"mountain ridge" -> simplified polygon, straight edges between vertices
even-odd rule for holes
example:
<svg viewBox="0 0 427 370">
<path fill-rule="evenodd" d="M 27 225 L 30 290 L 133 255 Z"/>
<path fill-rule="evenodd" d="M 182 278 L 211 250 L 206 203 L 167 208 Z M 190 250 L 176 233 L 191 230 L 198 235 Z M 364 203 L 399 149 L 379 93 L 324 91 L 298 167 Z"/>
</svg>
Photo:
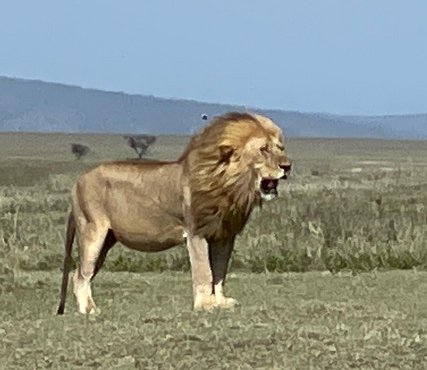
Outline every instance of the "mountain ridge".
<svg viewBox="0 0 427 370">
<path fill-rule="evenodd" d="M 24 79 L 0 76 L 0 131 L 17 131 L 86 133 L 90 132 L 109 133 L 140 133 L 188 135 L 203 124 L 200 114 L 206 114 L 210 117 L 232 110 L 247 110 L 267 115 L 280 125 L 288 137 L 377 138 L 388 138 L 427 139 L 427 114 L 419 113 L 404 115 L 365 116 L 349 115 L 338 115 L 326 113 L 310 113 L 253 107 L 229 104 L 200 102 L 195 100 L 156 97 L 151 95 L 130 94 L 119 91 L 109 91 L 38 80 Z"/>
</svg>

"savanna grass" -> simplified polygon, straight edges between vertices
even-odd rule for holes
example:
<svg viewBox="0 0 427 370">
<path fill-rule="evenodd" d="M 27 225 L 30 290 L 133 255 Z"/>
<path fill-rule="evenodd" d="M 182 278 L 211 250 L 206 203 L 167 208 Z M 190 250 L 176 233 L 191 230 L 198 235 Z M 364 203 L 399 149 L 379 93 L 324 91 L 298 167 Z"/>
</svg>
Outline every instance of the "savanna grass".
<svg viewBox="0 0 427 370">
<path fill-rule="evenodd" d="M 427 153 L 419 142 L 404 142 L 393 150 L 389 142 L 373 141 L 311 141 L 301 140 L 293 146 L 290 139 L 290 154 L 296 166 L 289 180 L 280 185 L 280 198 L 264 205 L 262 210 L 256 210 L 242 235 L 238 238 L 230 269 L 252 272 L 328 270 L 334 272 L 349 270 L 353 272 L 395 268 L 402 269 L 427 267 L 427 208 Z M 69 209 L 69 190 L 78 173 L 104 159 L 123 158 L 131 155 L 116 142 L 115 136 L 89 136 L 93 153 L 82 161 L 75 161 L 70 153 L 58 153 L 53 140 L 65 141 L 62 136 L 48 135 L 43 137 L 47 143 L 43 151 L 29 150 L 27 159 L 13 157 L 13 148 L 1 148 L 10 155 L 10 160 L 4 157 L 0 166 L 9 183 L 0 186 L 0 241 L 1 245 L 0 274 L 13 274 L 14 269 L 31 270 L 55 270 L 61 267 L 66 219 Z M 138 272 L 171 270 L 184 271 L 189 269 L 188 257 L 184 245 L 163 253 L 154 254 L 140 253 L 117 246 L 110 253 L 105 264 L 105 270 Z M 155 157 L 169 159 L 176 157 L 185 143 L 182 139 L 160 138 L 152 152 Z M 393 158 L 405 156 L 405 162 L 393 163 Z M 108 150 L 102 146 L 103 140 L 116 143 L 107 145 Z M 21 170 L 23 161 L 30 172 Z M 27 145 L 31 150 L 31 141 Z"/>
</svg>

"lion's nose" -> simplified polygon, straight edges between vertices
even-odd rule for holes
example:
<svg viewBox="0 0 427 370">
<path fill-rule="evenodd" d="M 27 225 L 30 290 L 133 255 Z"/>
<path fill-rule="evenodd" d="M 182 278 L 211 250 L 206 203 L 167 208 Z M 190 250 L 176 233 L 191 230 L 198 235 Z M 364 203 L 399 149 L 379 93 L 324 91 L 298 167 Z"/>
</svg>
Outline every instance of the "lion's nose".
<svg viewBox="0 0 427 370">
<path fill-rule="evenodd" d="M 284 170 L 285 173 L 289 172 L 291 169 L 291 163 L 288 163 L 280 165 L 280 168 Z"/>
</svg>

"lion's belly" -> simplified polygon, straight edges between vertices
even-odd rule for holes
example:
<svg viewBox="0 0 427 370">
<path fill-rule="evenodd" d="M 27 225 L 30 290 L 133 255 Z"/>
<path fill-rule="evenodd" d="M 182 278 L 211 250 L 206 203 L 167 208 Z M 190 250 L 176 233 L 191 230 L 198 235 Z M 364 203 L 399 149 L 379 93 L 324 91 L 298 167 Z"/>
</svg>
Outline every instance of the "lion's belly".
<svg viewBox="0 0 427 370">
<path fill-rule="evenodd" d="M 148 233 L 143 231 L 139 232 L 117 231 L 113 230 L 114 234 L 118 241 L 127 247 L 136 250 L 150 252 L 157 252 L 169 249 L 173 247 L 185 243 L 184 232 L 184 227 L 176 227 L 169 230 L 165 230 L 160 233 Z"/>
<path fill-rule="evenodd" d="M 181 244 L 185 241 L 183 235 L 184 230 L 183 223 L 182 207 L 178 196 L 176 202 L 171 204 L 166 199 L 165 193 L 159 193 L 145 194 L 142 190 L 132 189 L 133 198 L 130 202 L 122 187 L 111 193 L 110 201 L 111 207 L 115 211 L 110 213 L 109 217 L 110 227 L 118 241 L 129 248 L 141 251 L 150 251 L 155 252 L 165 250 Z"/>
</svg>

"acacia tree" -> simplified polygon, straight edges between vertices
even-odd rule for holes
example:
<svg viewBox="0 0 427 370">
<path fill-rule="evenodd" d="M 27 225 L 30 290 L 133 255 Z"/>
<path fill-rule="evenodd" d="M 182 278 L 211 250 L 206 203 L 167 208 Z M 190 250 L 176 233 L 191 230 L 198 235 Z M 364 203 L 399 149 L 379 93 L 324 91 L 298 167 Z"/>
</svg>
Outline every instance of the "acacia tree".
<svg viewBox="0 0 427 370">
<path fill-rule="evenodd" d="M 134 150 L 141 160 L 142 156 L 146 154 L 149 147 L 156 141 L 156 137 L 152 135 L 142 134 L 141 135 L 123 136 L 123 137 L 126 141 L 127 145 Z"/>
<path fill-rule="evenodd" d="M 86 155 L 90 152 L 90 148 L 87 146 L 82 144 L 76 143 L 71 143 L 71 150 L 72 154 L 74 154 L 77 160 L 82 159 L 80 158 Z"/>
</svg>

